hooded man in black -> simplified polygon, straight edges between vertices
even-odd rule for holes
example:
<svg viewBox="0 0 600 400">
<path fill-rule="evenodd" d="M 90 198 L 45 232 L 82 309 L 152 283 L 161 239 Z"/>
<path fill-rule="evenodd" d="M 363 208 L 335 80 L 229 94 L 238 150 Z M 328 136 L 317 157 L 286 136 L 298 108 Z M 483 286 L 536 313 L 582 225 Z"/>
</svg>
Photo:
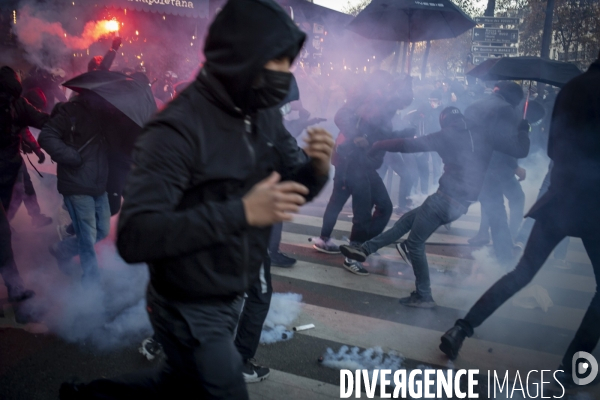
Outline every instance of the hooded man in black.
<svg viewBox="0 0 600 400">
<path fill-rule="evenodd" d="M 432 297 L 428 265 L 425 250 L 425 242 L 440 226 L 450 223 L 466 213 L 469 207 L 478 197 L 493 151 L 501 151 L 517 157 L 526 155 L 529 150 L 528 125 L 525 121 L 520 130 L 508 131 L 497 134 L 494 129 L 499 121 L 490 119 L 489 129 L 477 129 L 471 126 L 467 118 L 462 115 L 457 107 L 447 107 L 440 115 L 441 131 L 416 138 L 387 140 L 378 142 L 373 145 L 372 151 L 383 151 L 410 153 L 436 151 L 444 162 L 444 173 L 440 178 L 438 191 L 428 197 L 422 205 L 405 214 L 387 231 L 366 242 L 359 248 L 348 246 L 339 247 L 343 254 L 358 261 L 365 261 L 366 257 L 381 248 L 395 242 L 410 231 L 407 241 L 395 245 L 403 260 L 413 267 L 416 279 L 416 289 L 410 296 L 400 299 L 400 303 L 406 306 L 424 308 L 431 308 L 436 306 Z"/>
<path fill-rule="evenodd" d="M 23 164 L 23 160 L 20 153 L 21 139 L 19 132 L 24 128 L 31 126 L 41 129 L 48 119 L 50 115 L 41 112 L 32 106 L 25 98 L 21 97 L 22 87 L 18 76 L 13 69 L 4 65 L 0 70 L 0 203 L 0 273 L 7 288 L 9 301 L 19 302 L 33 296 L 33 291 L 25 290 L 24 285 L 16 266 L 11 245 L 11 230 L 6 214 L 10 204 L 14 185 Z"/>
<path fill-rule="evenodd" d="M 150 282 L 147 293 L 147 308 L 155 333 L 167 357 L 166 365 L 154 376 L 118 381 L 100 380 L 84 385 L 63 384 L 60 398 L 248 399 L 242 372 L 242 360 L 234 344 L 233 333 L 238 319 L 237 300 L 259 277 L 260 268 L 265 259 L 272 224 L 291 219 L 290 213 L 318 193 L 327 181 L 333 138 L 321 129 L 311 130 L 303 153 L 292 136 L 285 130 L 278 104 L 285 98 L 290 86 L 289 64 L 301 49 L 305 36 L 281 8 L 270 0 L 230 0 L 216 17 L 210 28 L 205 47 L 206 62 L 197 79 L 146 126 L 134 150 L 134 166 L 128 178 L 118 230 L 117 248 L 127 262 L 147 262 L 150 270 Z M 290 181 L 280 183 L 280 175 Z"/>
</svg>

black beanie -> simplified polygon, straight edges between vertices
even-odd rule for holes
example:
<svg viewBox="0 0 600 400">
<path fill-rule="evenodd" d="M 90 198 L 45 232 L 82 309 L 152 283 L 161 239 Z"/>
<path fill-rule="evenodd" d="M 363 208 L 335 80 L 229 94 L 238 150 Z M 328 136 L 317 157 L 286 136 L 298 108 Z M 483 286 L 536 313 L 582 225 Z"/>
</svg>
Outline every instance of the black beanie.
<svg viewBox="0 0 600 400">
<path fill-rule="evenodd" d="M 442 129 L 448 128 L 449 127 L 455 125 L 460 128 L 466 125 L 464 118 L 461 112 L 457 107 L 450 106 L 443 109 L 440 114 L 439 118 L 439 122 Z"/>
</svg>

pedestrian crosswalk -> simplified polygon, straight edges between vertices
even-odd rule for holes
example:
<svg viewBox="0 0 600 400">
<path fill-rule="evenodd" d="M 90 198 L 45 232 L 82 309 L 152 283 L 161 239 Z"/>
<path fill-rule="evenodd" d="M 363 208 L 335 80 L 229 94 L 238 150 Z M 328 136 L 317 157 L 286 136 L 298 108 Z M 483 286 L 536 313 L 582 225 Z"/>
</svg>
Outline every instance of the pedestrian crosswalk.
<svg viewBox="0 0 600 400">
<path fill-rule="evenodd" d="M 491 284 L 506 272 L 484 256 L 471 254 L 475 249 L 467 245 L 467 239 L 477 233 L 479 217 L 476 207 L 446 230 L 443 226 L 429 239 L 427 249 L 431 272 L 433 296 L 439 306 L 433 310 L 413 309 L 400 306 L 397 300 L 414 290 L 414 276 L 410 267 L 404 264 L 392 246 L 379 250 L 379 257 L 371 257 L 365 265 L 372 275 L 363 277 L 348 273 L 342 267 L 343 256 L 322 254 L 314 250 L 308 238 L 320 235 L 324 203 L 306 206 L 292 223 L 285 223 L 281 250 L 299 260 L 292 269 L 272 268 L 273 284 L 276 292 L 302 293 L 304 305 L 297 324 L 315 324 L 316 328 L 305 332 L 297 332 L 292 341 L 260 347 L 257 358 L 274 369 L 273 379 L 249 388 L 252 398 L 274 398 L 271 392 L 287 388 L 290 395 L 285 398 L 339 398 L 339 372 L 320 366 L 316 359 L 330 347 L 335 351 L 344 345 L 365 349 L 380 346 L 387 352 L 396 352 L 405 357 L 407 366 L 421 364 L 439 368 L 476 368 L 484 371 L 493 370 L 526 373 L 531 370 L 556 369 L 596 289 L 590 262 L 580 241 L 572 239 L 567 256 L 567 263 L 572 269 L 558 269 L 550 259 L 531 284 L 545 289 L 554 304 L 545 312 L 540 308 L 528 309 L 517 306 L 512 300 L 505 304 L 466 341 L 459 358 L 452 363 L 438 349 L 439 339 L 443 332 L 465 313 Z M 339 217 L 333 236 L 341 243 L 349 234 L 351 226 L 350 210 L 346 210 Z M 585 393 L 594 393 L 591 387 L 585 389 Z"/>
</svg>

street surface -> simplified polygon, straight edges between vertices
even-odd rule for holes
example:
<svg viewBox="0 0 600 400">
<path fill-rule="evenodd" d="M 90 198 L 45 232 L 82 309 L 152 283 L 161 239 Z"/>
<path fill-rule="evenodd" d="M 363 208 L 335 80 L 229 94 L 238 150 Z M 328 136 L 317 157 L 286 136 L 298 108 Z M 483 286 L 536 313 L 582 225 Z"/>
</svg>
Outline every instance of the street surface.
<svg viewBox="0 0 600 400">
<path fill-rule="evenodd" d="M 433 296 L 439 306 L 434 310 L 405 308 L 399 305 L 397 299 L 408 295 L 414 288 L 414 276 L 411 269 L 403 263 L 393 247 L 382 249 L 379 257 L 369 259 L 370 276 L 364 277 L 351 274 L 342 267 L 343 256 L 322 254 L 313 249 L 308 239 L 319 235 L 324 208 L 329 197 L 330 188 L 315 202 L 304 207 L 293 223 L 285 224 L 281 250 L 299 260 L 292 269 L 272 268 L 274 291 L 301 293 L 304 305 L 295 325 L 314 323 L 314 329 L 296 333 L 291 340 L 270 345 L 261 345 L 256 356 L 258 362 L 272 369 L 271 377 L 264 382 L 248 386 L 252 399 L 339 399 L 339 371 L 321 366 L 317 359 L 329 348 L 336 352 L 344 345 L 366 349 L 381 346 L 386 353 L 393 350 L 407 358 L 404 365 L 408 368 L 424 365 L 436 368 L 446 368 L 451 365 L 437 347 L 441 336 L 504 271 L 485 258 L 481 251 L 466 245 L 466 240 L 477 232 L 479 220 L 479 206 L 475 206 L 449 229 L 442 227 L 430 238 L 427 250 L 431 273 Z M 476 368 L 483 370 L 510 371 L 510 377 L 518 370 L 524 378 L 529 370 L 556 369 L 595 291 L 595 282 L 591 266 L 580 240 L 571 240 L 567 258 L 568 269 L 560 268 L 550 259 L 532 283 L 546 290 L 553 304 L 545 312 L 540 308 L 524 308 L 509 301 L 478 329 L 474 337 L 466 341 L 460 356 L 453 364 L 455 368 Z M 35 400 L 56 399 L 60 383 L 75 376 L 83 380 L 114 376 L 157 365 L 139 355 L 136 344 L 117 350 L 101 351 L 93 346 L 70 343 L 52 334 L 39 334 L 28 332 L 32 327 L 14 323 L 4 286 L 0 284 L 0 400 Z M 43 268 L 50 274 L 60 274 L 47 252 L 47 244 L 56 239 L 55 227 L 51 226 L 37 231 L 20 231 L 12 243 L 20 249 L 25 244 L 29 251 L 16 251 L 20 270 Z M 347 206 L 338 221 L 334 235 L 340 241 L 349 235 L 351 224 L 351 209 Z M 600 388 L 591 386 L 568 392 L 572 399 L 600 399 Z M 52 181 L 46 181 L 40 191 L 52 198 Z M 29 223 L 25 211 L 21 209 L 16 220 Z M 393 215 L 390 225 L 399 217 Z M 600 360 L 600 352 L 593 353 Z"/>
</svg>

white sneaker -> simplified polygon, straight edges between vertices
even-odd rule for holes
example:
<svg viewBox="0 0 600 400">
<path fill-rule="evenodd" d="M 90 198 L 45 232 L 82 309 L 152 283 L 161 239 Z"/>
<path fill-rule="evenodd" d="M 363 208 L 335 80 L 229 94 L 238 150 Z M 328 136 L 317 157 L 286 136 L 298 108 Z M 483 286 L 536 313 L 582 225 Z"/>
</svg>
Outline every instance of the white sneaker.
<svg viewBox="0 0 600 400">
<path fill-rule="evenodd" d="M 329 238 L 325 241 L 319 237 L 314 238 L 308 238 L 313 244 L 313 248 L 318 251 L 328 254 L 340 254 L 341 252 L 339 248 L 339 245 L 335 244 L 331 238 Z"/>
<path fill-rule="evenodd" d="M 153 360 L 162 353 L 162 348 L 161 344 L 152 337 L 146 339 L 142 342 L 141 346 L 138 351 L 147 358 L 147 360 L 151 361 Z"/>
</svg>

